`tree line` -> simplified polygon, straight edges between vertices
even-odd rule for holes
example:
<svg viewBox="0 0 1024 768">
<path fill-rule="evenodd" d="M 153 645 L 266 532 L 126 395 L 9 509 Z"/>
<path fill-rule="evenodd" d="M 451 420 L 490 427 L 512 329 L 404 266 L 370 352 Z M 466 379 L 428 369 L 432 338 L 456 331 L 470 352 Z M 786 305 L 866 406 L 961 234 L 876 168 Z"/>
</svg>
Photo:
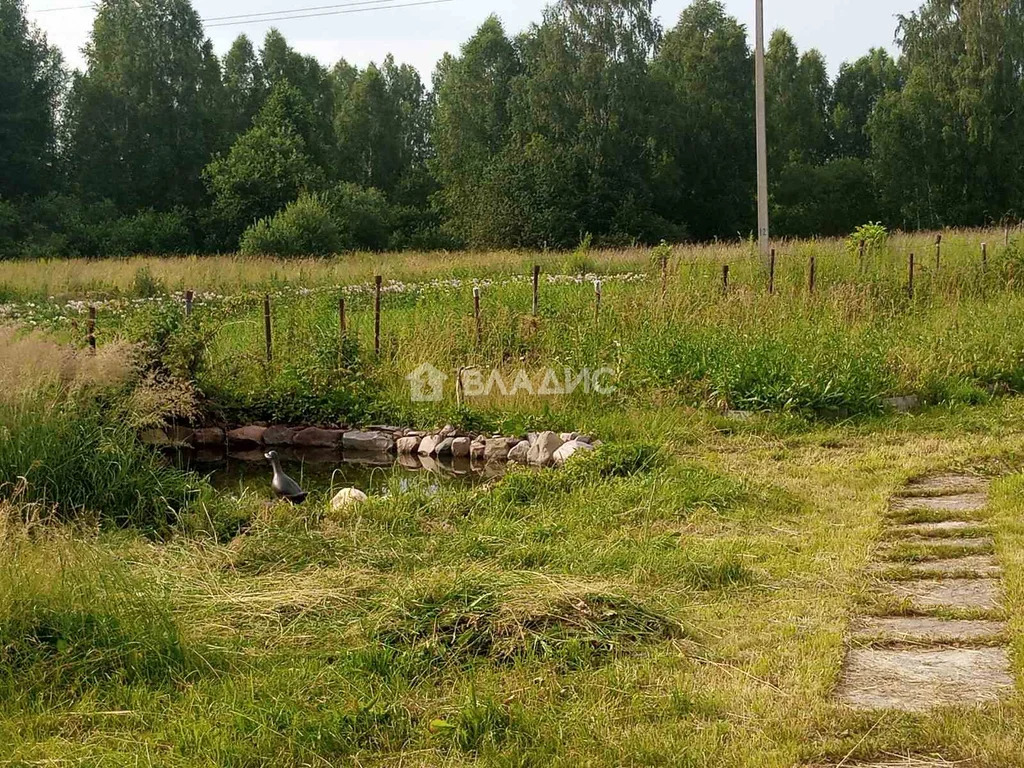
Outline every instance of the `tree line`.
<svg viewBox="0 0 1024 768">
<path fill-rule="evenodd" d="M 443 57 L 428 88 L 416 70 L 390 57 L 361 69 L 342 60 L 330 68 L 290 47 L 279 31 L 271 30 L 258 48 L 243 34 L 218 58 L 189 0 L 101 0 L 85 53 L 85 70 L 71 72 L 41 32 L 27 21 L 23 0 L 0 0 L 0 256 L 112 255 L 139 252 L 216 252 L 325 253 L 355 248 L 570 247 L 588 235 L 605 244 L 748 237 L 755 223 L 753 55 L 743 26 L 716 0 L 694 0 L 671 29 L 662 29 L 652 12 L 652 0 L 557 0 L 525 32 L 512 37 L 494 16 L 456 54 Z M 1018 0 L 927 0 L 918 11 L 898 20 L 898 58 L 879 48 L 842 67 L 832 80 L 818 50 L 801 51 L 783 29 L 772 34 L 766 60 L 770 188 L 774 235 L 838 235 L 872 219 L 906 229 L 987 224 L 1024 212 L 1024 5 Z"/>
</svg>

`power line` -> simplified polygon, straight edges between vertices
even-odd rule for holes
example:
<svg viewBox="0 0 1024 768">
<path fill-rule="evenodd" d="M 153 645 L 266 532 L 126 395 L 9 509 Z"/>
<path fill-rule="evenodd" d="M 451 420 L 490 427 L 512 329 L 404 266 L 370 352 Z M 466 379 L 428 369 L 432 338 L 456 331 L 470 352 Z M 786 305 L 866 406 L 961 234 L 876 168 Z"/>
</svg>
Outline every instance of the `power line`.
<svg viewBox="0 0 1024 768">
<path fill-rule="evenodd" d="M 90 4 L 52 8 L 41 9 L 37 10 L 29 9 L 29 12 L 39 14 L 44 13 L 73 10 L 92 8 L 96 8 L 96 4 L 90 2 Z"/>
<path fill-rule="evenodd" d="M 248 24 L 280 21 L 342 15 L 372 11 L 389 10 L 425 6 L 431 6 L 454 2 L 454 0 L 422 0 L 418 2 L 363 8 L 356 8 L 298 15 L 290 15 L 240 21 L 229 21 L 203 25 L 207 28 L 244 25 Z"/>
<path fill-rule="evenodd" d="M 353 7 L 354 6 L 377 5 L 394 2 L 397 0 L 359 0 L 355 2 L 350 2 L 328 5 L 276 10 L 272 11 L 241 14 L 207 18 L 203 19 L 204 23 L 241 19 L 245 19 L 295 13 Z M 371 7 L 366 10 L 376 10 Z"/>
</svg>

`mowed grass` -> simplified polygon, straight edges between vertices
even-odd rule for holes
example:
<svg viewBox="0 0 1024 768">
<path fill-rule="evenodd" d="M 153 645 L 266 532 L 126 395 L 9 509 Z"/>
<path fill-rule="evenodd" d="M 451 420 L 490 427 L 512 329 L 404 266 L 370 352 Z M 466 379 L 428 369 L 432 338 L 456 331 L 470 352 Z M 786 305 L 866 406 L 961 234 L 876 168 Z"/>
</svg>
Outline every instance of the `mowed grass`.
<svg viewBox="0 0 1024 768">
<path fill-rule="evenodd" d="M 889 496 L 907 480 L 924 472 L 963 467 L 1001 474 L 1014 466 L 1024 442 L 1022 401 L 1009 399 L 996 406 L 933 412 L 929 416 L 795 430 L 784 418 L 767 417 L 723 430 L 719 421 L 680 409 L 618 413 L 618 444 L 560 473 L 515 473 L 489 487 L 379 499 L 343 515 L 255 503 L 247 532 L 227 541 L 183 533 L 161 544 L 133 534 L 38 529 L 8 518 L 0 599 L 4 674 L 0 697 L 0 764 L 225 766 L 394 765 L 608 765 L 780 766 L 932 754 L 985 766 L 1020 764 L 1024 711 L 1018 698 L 976 710 L 951 709 L 920 716 L 847 713 L 830 701 L 844 654 L 845 629 L 872 586 L 867 566 L 880 545 Z M 1020 629 L 1019 474 L 995 482 L 992 518 L 1006 577 L 1015 648 Z"/>
</svg>

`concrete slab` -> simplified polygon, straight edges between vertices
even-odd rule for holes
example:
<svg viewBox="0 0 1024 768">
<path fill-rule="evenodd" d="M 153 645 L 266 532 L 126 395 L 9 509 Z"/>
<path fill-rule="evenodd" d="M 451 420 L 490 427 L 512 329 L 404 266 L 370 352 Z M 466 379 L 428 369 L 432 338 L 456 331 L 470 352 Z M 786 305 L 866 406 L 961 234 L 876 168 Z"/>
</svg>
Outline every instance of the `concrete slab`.
<svg viewBox="0 0 1024 768">
<path fill-rule="evenodd" d="M 848 655 L 836 697 L 841 703 L 858 710 L 887 709 L 912 712 L 926 711 L 939 706 L 970 706 L 995 701 L 1014 692 L 1014 682 L 1011 672 L 1009 654 L 1005 648 L 983 648 L 979 649 L 938 649 L 920 650 L 854 649 Z"/>
<path fill-rule="evenodd" d="M 989 479 L 976 476 L 952 473 L 945 473 L 911 480 L 905 487 L 905 493 L 916 495 L 950 495 L 982 492 L 989 486 Z"/>
<path fill-rule="evenodd" d="M 873 642 L 919 644 L 956 644 L 989 643 L 1001 639 L 1007 631 L 1007 623 L 997 621 L 971 621 L 949 620 L 927 617 L 860 618 L 853 626 L 853 638 L 862 642 Z"/>
<path fill-rule="evenodd" d="M 997 578 L 1003 574 L 1003 570 L 993 555 L 971 555 L 964 557 L 908 563 L 891 562 L 875 564 L 873 570 L 877 575 L 893 572 L 910 574 L 916 578 L 934 577 L 979 578 Z"/>
<path fill-rule="evenodd" d="M 941 550 L 948 551 L 952 549 L 964 550 L 968 552 L 972 551 L 989 550 L 994 546 L 994 540 L 987 536 L 972 538 L 949 537 L 945 538 L 923 537 L 910 537 L 900 540 L 889 541 L 886 554 L 890 555 L 900 550 L 911 546 L 918 550 L 924 550 L 926 555 L 928 549 L 933 549 L 937 552 Z"/>
<path fill-rule="evenodd" d="M 921 496 L 899 497 L 892 500 L 892 507 L 894 511 L 918 510 L 960 512 L 975 512 L 983 510 L 988 505 L 988 496 L 984 493 L 966 493 L 961 494 L 942 496 Z"/>
<path fill-rule="evenodd" d="M 989 528 L 983 524 L 975 521 L 948 520 L 941 522 L 922 523 L 894 526 L 890 528 L 888 533 L 891 537 L 904 536 L 928 537 L 939 538 L 953 536 L 967 532 L 978 532 L 982 534 L 990 532 Z"/>
<path fill-rule="evenodd" d="M 908 600 L 914 609 L 947 608 L 957 610 L 996 610 L 1000 608 L 1002 598 L 999 579 L 949 579 L 947 580 L 928 580 L 897 582 L 889 583 L 887 591 L 898 599 Z"/>
</svg>

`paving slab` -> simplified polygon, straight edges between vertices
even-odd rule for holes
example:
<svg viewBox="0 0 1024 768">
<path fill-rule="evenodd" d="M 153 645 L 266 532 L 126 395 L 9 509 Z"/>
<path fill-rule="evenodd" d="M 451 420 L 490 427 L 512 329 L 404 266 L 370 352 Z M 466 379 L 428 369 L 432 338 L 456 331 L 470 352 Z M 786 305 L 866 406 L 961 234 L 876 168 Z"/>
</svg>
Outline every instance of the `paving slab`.
<svg viewBox="0 0 1024 768">
<path fill-rule="evenodd" d="M 967 531 L 976 531 L 989 532 L 989 528 L 982 523 L 971 521 L 948 520 L 942 522 L 920 523 L 894 526 L 889 529 L 890 536 L 912 536 L 938 538 L 952 536 Z"/>
<path fill-rule="evenodd" d="M 905 487 L 905 492 L 909 494 L 924 495 L 952 495 L 966 493 L 975 493 L 984 491 L 989 486 L 989 479 L 977 476 L 952 473 L 946 473 L 913 479 Z"/>
<path fill-rule="evenodd" d="M 994 539 L 988 535 L 974 538 L 948 537 L 944 538 L 928 537 L 911 537 L 887 542 L 889 551 L 910 545 L 924 549 L 931 547 L 937 550 L 941 548 L 955 548 L 970 551 L 988 549 L 994 546 Z"/>
<path fill-rule="evenodd" d="M 920 650 L 854 649 L 848 654 L 837 695 L 839 701 L 849 707 L 861 710 L 887 709 L 912 712 L 926 711 L 939 706 L 969 706 L 995 701 L 1014 692 L 1014 682 L 1011 672 L 1009 654 L 1005 648 L 959 649 Z"/>
<path fill-rule="evenodd" d="M 888 585 L 889 593 L 901 600 L 908 600 L 914 609 L 946 608 L 960 610 L 997 610 L 1001 605 L 1001 596 L 1000 581 L 996 579 L 948 579 L 893 582 Z"/>
<path fill-rule="evenodd" d="M 895 511 L 918 510 L 962 512 L 975 512 L 983 510 L 988 504 L 988 496 L 984 493 L 966 493 L 942 496 L 917 496 L 899 497 L 892 500 L 892 507 Z"/>
<path fill-rule="evenodd" d="M 948 620 L 929 617 L 886 617 L 858 619 L 853 628 L 853 637 L 858 640 L 894 643 L 935 644 L 963 644 L 992 642 L 1005 636 L 1008 624 L 998 621 L 974 621 Z"/>
<path fill-rule="evenodd" d="M 837 764 L 810 766 L 810 768 L 964 768 L 964 762 L 951 762 L 936 758 L 911 758 L 896 759 L 880 762 L 872 762 L 868 763 L 860 762 L 855 763 L 845 762 Z"/>
<path fill-rule="evenodd" d="M 1002 576 L 1003 570 L 993 555 L 971 555 L 964 557 L 909 563 L 892 562 L 875 564 L 874 571 L 880 575 L 895 570 L 912 574 L 916 577 L 923 577 L 927 575 L 963 578 L 996 578 Z"/>
</svg>

